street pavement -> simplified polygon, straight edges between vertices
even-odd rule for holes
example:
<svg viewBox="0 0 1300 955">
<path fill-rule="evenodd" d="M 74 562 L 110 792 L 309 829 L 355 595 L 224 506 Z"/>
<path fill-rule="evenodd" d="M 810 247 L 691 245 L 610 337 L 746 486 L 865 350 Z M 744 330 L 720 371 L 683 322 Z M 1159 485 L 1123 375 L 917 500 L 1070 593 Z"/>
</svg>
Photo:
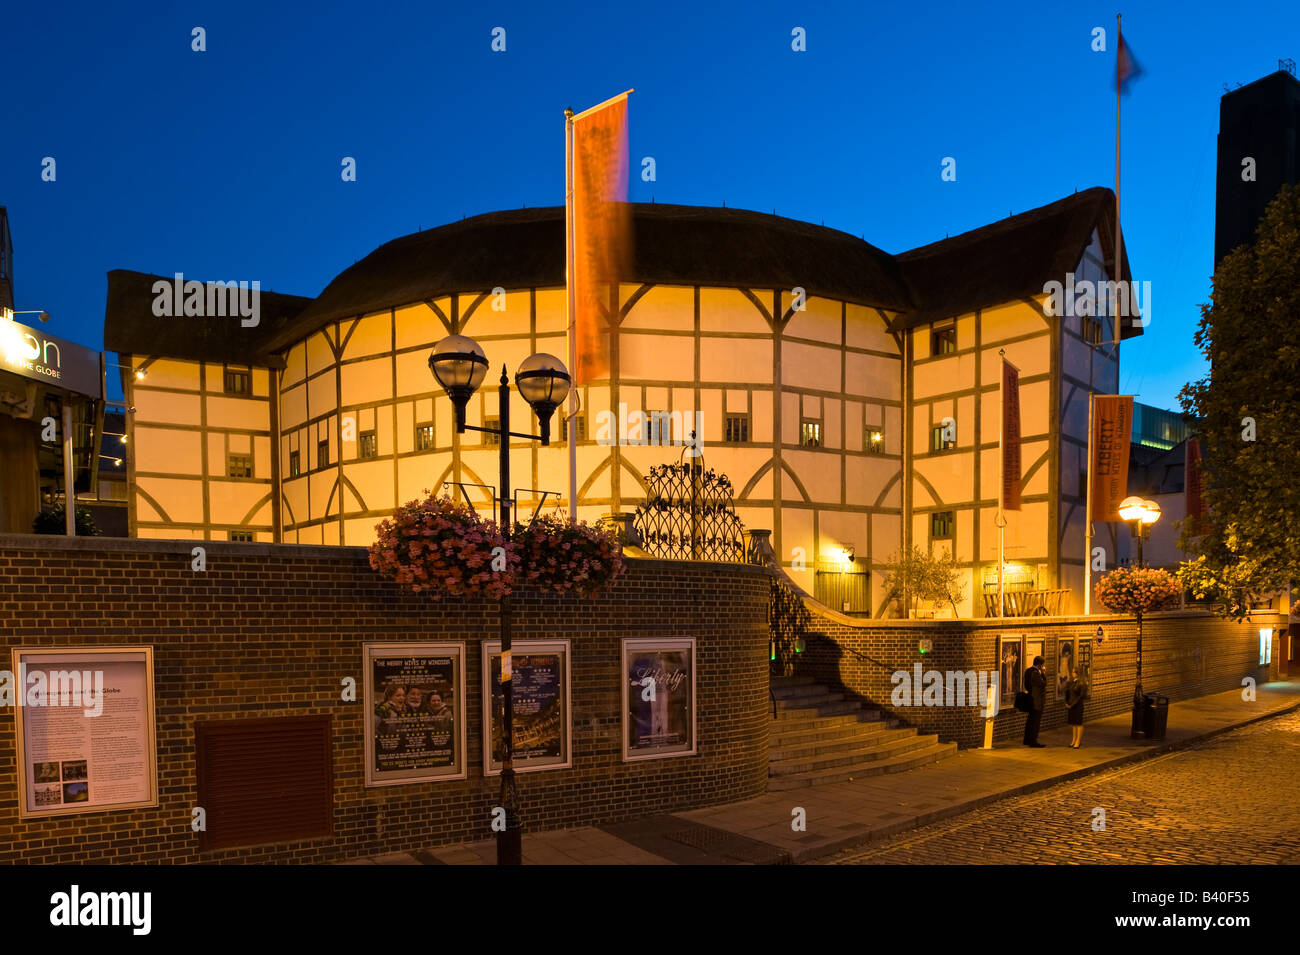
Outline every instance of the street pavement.
<svg viewBox="0 0 1300 955">
<path fill-rule="evenodd" d="M 1058 784 L 1035 794 L 1011 798 L 951 819 L 887 839 L 882 844 L 841 853 L 829 861 L 839 864 L 1300 864 L 1300 713 L 1295 711 L 1197 742 L 1184 749 L 1079 781 Z"/>
<path fill-rule="evenodd" d="M 1227 731 L 1300 709 L 1300 680 L 1261 685 L 1251 703 L 1238 690 L 1172 703 L 1164 742 L 1131 741 L 1129 713 L 1086 724 L 1083 749 L 1070 750 L 1067 726 L 1042 733 L 1043 750 L 1005 742 L 993 750 L 973 749 L 910 771 L 823 786 L 772 793 L 739 802 L 620 823 L 523 835 L 524 863 L 545 865 L 746 864 L 802 863 L 869 846 L 861 856 L 843 855 L 832 861 L 973 863 L 1006 861 L 1131 862 L 1141 832 L 1164 835 L 1147 852 L 1151 861 L 1212 861 L 1267 862 L 1296 861 L 1295 842 L 1283 839 L 1285 830 L 1300 831 L 1299 801 L 1281 790 L 1300 781 L 1296 725 L 1282 720 L 1233 733 Z M 495 843 L 485 841 L 358 860 L 349 864 L 495 864 Z M 963 850 L 953 851 L 927 828 L 946 819 Z M 1007 847 L 1040 822 L 1046 835 L 1020 850 Z M 1092 831 L 1095 807 L 1106 809 L 1106 832 Z M 1278 819 L 1284 830 L 1258 827 L 1262 819 Z M 903 832 L 913 837 L 883 842 Z M 975 809 L 983 812 L 952 820 Z"/>
</svg>

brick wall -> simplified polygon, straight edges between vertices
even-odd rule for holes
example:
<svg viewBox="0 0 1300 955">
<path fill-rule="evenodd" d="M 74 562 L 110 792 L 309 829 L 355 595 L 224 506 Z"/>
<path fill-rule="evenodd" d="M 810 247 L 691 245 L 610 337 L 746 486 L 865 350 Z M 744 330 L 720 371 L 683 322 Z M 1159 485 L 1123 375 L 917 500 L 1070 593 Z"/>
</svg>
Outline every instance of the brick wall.
<svg viewBox="0 0 1300 955">
<path fill-rule="evenodd" d="M 487 838 L 500 780 L 482 775 L 481 640 L 499 636 L 497 605 L 491 602 L 421 597 L 400 592 L 369 569 L 363 549 L 206 542 L 208 571 L 190 571 L 190 542 L 51 538 L 0 534 L 0 668 L 9 668 L 10 647 L 153 645 L 160 805 L 155 809 L 119 810 L 23 821 L 18 818 L 13 710 L 0 710 L 0 862 L 325 861 Z M 608 596 L 593 601 L 525 592 L 514 597 L 514 639 L 571 639 L 573 768 L 519 775 L 525 831 L 573 826 L 746 798 L 766 790 L 769 713 L 766 621 L 767 576 L 753 567 L 629 559 L 629 572 Z M 334 723 L 334 837 L 200 854 L 190 815 L 195 805 L 194 721 L 329 713 Z M 340 700 L 344 677 L 360 679 L 363 641 L 465 641 L 468 780 L 370 788 L 363 787 L 363 703 Z M 623 637 L 696 638 L 697 755 L 629 763 L 622 762 L 620 642 Z"/>
<path fill-rule="evenodd" d="M 922 664 L 922 671 L 997 671 L 998 634 L 1020 634 L 1043 641 L 1049 686 L 1042 727 L 1046 729 L 1066 724 L 1066 706 L 1055 698 L 1057 640 L 1093 636 L 1099 625 L 1105 630 L 1102 645 L 1094 646 L 1092 695 L 1085 703 L 1084 720 L 1089 720 L 1131 711 L 1136 672 L 1137 621 L 1132 617 L 1112 616 L 1029 618 L 997 622 L 982 620 L 926 621 L 872 621 L 844 616 L 808 600 L 811 617 L 806 651 L 795 658 L 794 672 L 809 675 L 884 708 L 907 723 L 965 747 L 983 745 L 984 721 L 982 711 L 969 707 L 891 705 L 892 673 Z M 1261 683 L 1276 677 L 1278 654 L 1276 635 L 1272 669 L 1258 667 L 1259 628 L 1285 626 L 1285 619 L 1272 612 L 1261 612 L 1241 624 L 1196 612 L 1171 612 L 1146 616 L 1143 623 L 1143 689 L 1170 697 L 1172 716 L 1175 701 L 1241 687 L 1242 677 L 1251 676 Z M 994 721 L 995 742 L 1020 739 L 1026 717 L 1006 701 Z M 921 638 L 930 638 L 934 648 L 922 656 L 918 649 Z M 1020 663 L 1022 673 L 1032 659 Z"/>
</svg>

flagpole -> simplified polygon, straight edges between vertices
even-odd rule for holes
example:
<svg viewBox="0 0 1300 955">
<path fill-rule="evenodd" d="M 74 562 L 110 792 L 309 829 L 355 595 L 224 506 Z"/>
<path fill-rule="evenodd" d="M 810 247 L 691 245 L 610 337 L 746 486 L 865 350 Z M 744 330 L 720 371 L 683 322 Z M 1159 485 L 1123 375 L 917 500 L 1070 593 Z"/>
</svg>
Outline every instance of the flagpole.
<svg viewBox="0 0 1300 955">
<path fill-rule="evenodd" d="M 1091 615 L 1091 574 L 1093 529 L 1092 516 L 1093 460 L 1093 404 L 1094 395 L 1090 387 L 1088 401 L 1088 427 L 1086 479 L 1085 528 L 1085 555 L 1084 616 Z"/>
<path fill-rule="evenodd" d="M 1115 166 L 1114 275 L 1110 278 L 1117 283 L 1122 279 L 1122 264 L 1120 220 L 1121 166 L 1121 105 L 1122 95 L 1121 60 L 1124 54 L 1122 35 L 1122 15 L 1117 13 L 1117 32 L 1118 40 L 1116 56 L 1116 141 Z M 1115 352 L 1117 362 L 1120 339 L 1119 315 L 1112 315 Z M 1132 305 L 1131 293 L 1124 296 L 1124 300 Z"/>
<path fill-rule="evenodd" d="M 568 367 L 573 380 L 573 386 L 570 391 L 566 433 L 567 437 L 569 473 L 569 518 L 571 523 L 577 523 L 577 428 L 578 390 L 581 384 L 578 379 L 575 318 L 576 309 L 574 279 L 575 275 L 574 216 L 573 202 L 574 198 L 573 146 L 574 128 L 574 112 L 566 108 L 566 183 L 565 187 L 566 221 L 566 323 L 568 339 Z"/>
</svg>

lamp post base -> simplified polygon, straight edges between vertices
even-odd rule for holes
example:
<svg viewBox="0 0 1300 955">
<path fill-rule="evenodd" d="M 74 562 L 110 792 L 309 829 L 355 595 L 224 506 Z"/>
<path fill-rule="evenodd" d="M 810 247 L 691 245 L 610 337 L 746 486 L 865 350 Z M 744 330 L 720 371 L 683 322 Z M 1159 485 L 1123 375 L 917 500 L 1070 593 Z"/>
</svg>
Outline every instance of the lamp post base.
<svg viewBox="0 0 1300 955">
<path fill-rule="evenodd" d="M 500 797 L 505 816 L 505 826 L 497 835 L 497 865 L 502 866 L 511 865 L 515 866 L 522 865 L 522 823 L 519 812 L 515 773 L 512 767 L 507 766 L 502 770 Z"/>
<path fill-rule="evenodd" d="M 1141 685 L 1136 684 L 1133 700 L 1131 727 L 1131 739 L 1145 739 L 1144 718 L 1144 700 Z"/>
<path fill-rule="evenodd" d="M 522 825 L 518 817 L 512 814 L 507 814 L 506 829 L 497 834 L 497 866 L 517 866 L 522 865 Z"/>
</svg>

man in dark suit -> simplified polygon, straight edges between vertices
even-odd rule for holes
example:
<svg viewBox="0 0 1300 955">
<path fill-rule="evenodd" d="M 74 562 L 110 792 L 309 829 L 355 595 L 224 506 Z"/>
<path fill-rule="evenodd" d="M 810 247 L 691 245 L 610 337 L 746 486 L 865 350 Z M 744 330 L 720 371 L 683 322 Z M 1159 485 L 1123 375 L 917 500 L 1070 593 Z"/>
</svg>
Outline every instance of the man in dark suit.
<svg viewBox="0 0 1300 955">
<path fill-rule="evenodd" d="M 1024 677 L 1025 691 L 1029 693 L 1031 698 L 1031 709 L 1027 716 L 1023 741 L 1024 745 L 1040 749 L 1046 745 L 1037 741 L 1045 704 L 1045 692 L 1047 683 L 1044 670 L 1045 662 L 1043 656 L 1036 656 L 1031 667 L 1026 670 Z"/>
</svg>

